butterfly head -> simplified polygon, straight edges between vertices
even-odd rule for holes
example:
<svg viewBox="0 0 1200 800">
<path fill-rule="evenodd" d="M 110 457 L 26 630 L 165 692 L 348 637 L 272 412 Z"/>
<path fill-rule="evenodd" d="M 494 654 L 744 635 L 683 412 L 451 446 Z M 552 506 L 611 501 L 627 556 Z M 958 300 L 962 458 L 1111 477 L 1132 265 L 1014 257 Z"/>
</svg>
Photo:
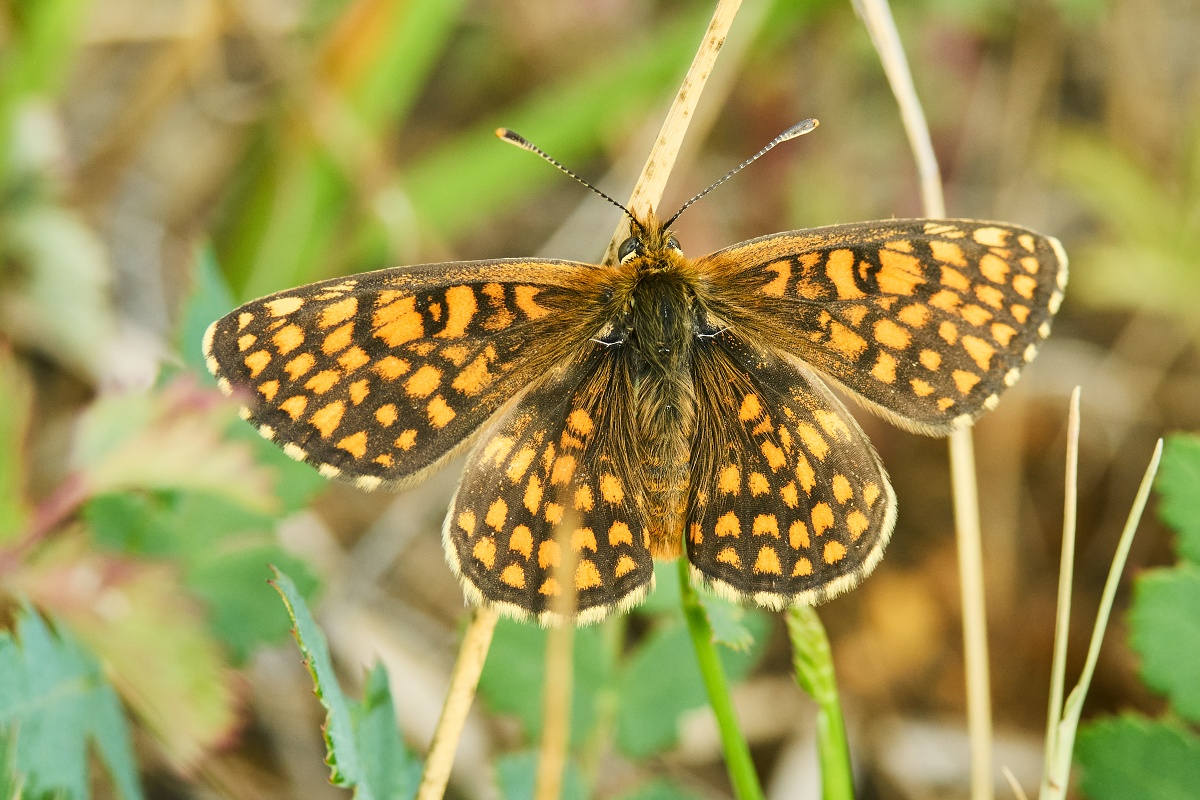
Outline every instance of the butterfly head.
<svg viewBox="0 0 1200 800">
<path fill-rule="evenodd" d="M 652 213 L 640 220 L 632 217 L 631 234 L 620 245 L 617 252 L 618 261 L 623 266 L 642 272 L 663 271 L 669 269 L 683 258 L 683 251 L 674 233 L 661 223 L 656 216 Z"/>
</svg>

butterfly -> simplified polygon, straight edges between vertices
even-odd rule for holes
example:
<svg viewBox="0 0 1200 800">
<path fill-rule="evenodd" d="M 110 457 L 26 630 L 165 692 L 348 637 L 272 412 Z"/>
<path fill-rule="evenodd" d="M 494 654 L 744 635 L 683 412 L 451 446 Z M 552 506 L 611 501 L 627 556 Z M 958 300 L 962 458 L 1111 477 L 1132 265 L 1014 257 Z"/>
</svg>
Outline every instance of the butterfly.
<svg viewBox="0 0 1200 800">
<path fill-rule="evenodd" d="M 822 602 L 857 585 L 878 564 L 896 522 L 896 500 L 884 467 L 863 431 L 830 386 L 838 385 L 868 409 L 909 431 L 944 437 L 994 407 L 1037 351 L 1063 298 L 1068 261 L 1059 241 L 1012 224 L 967 220 L 887 220 L 775 233 L 696 258 L 686 256 L 668 221 L 637 214 L 628 213 L 632 226 L 613 266 L 530 258 L 437 263 L 381 270 L 290 289 L 245 304 L 209 326 L 202 348 L 221 389 L 243 399 L 242 416 L 292 457 L 364 489 L 409 487 L 465 448 L 471 448 L 442 530 L 446 557 L 469 599 L 517 617 L 557 622 L 552 600 L 573 590 L 576 623 L 587 623 L 640 602 L 653 587 L 653 560 L 687 557 L 693 578 L 725 595 L 773 609 Z M 501 135 L 567 170 L 518 136 L 502 130 Z M 810 119 L 759 151 L 816 126 Z M 559 575 L 567 546 L 574 574 Z"/>
</svg>

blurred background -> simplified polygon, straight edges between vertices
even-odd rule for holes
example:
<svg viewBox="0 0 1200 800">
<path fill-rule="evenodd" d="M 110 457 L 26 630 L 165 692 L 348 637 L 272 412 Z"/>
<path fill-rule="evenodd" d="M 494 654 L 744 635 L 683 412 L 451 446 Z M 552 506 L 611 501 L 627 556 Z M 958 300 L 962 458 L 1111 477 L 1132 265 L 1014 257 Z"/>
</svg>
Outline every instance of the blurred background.
<svg viewBox="0 0 1200 800">
<path fill-rule="evenodd" d="M 197 350 L 203 328 L 241 301 L 322 278 L 408 263 L 532 255 L 598 260 L 620 213 L 535 158 L 495 140 L 497 125 L 515 128 L 616 198 L 627 197 L 714 5 L 677 0 L 9 0 L 0 13 L 0 600 L 10 618 L 25 597 L 85 645 L 123 699 L 148 797 L 319 798 L 346 794 L 328 785 L 318 707 L 277 596 L 265 584 L 268 562 L 284 568 L 313 600 L 351 694 L 375 659 L 386 663 L 405 740 L 422 754 L 437 717 L 466 610 L 442 555 L 439 526 L 462 461 L 406 493 L 369 495 L 322 479 L 263 444 L 215 391 Z M 1071 286 L 1049 343 L 977 432 L 998 759 L 1032 789 L 1040 772 L 1061 526 L 1067 395 L 1083 385 L 1079 552 L 1069 678 L 1078 672 L 1111 553 L 1156 437 L 1200 427 L 1200 60 L 1200 5 L 1172 0 L 903 0 L 894 9 L 941 163 L 950 215 L 1011 221 L 1060 237 L 1071 258 Z M 919 187 L 895 104 L 863 27 L 844 0 L 746 0 L 703 98 L 663 204 L 670 211 L 800 118 L 819 118 L 817 133 L 779 148 L 687 212 L 675 228 L 692 256 L 770 232 L 839 222 L 920 215 Z M 893 477 L 901 515 L 886 559 L 864 586 L 820 609 L 831 635 L 862 798 L 964 797 L 966 750 L 958 584 L 945 444 L 858 415 Z M 690 649 L 672 649 L 670 603 L 652 603 L 649 611 L 579 636 L 605 666 L 580 678 L 579 771 L 598 797 L 625 797 L 650 784 L 679 797 L 729 797 L 714 727 L 695 693 L 660 707 L 672 669 L 689 670 Z M 814 796 L 813 707 L 792 683 L 788 646 L 778 616 L 747 615 L 756 642 L 735 658 L 737 709 L 772 798 Z M 504 623 L 461 749 L 451 791 L 456 798 L 495 798 L 516 753 L 536 745 L 542 632 Z M 1086 714 L 1163 707 L 1137 680 L 1138 662 L 1127 645 L 1121 593 Z M 1173 560 L 1169 533 L 1149 515 L 1132 550 L 1133 571 Z M 645 740 L 646 725 L 618 697 L 638 696 L 664 729 Z"/>
</svg>

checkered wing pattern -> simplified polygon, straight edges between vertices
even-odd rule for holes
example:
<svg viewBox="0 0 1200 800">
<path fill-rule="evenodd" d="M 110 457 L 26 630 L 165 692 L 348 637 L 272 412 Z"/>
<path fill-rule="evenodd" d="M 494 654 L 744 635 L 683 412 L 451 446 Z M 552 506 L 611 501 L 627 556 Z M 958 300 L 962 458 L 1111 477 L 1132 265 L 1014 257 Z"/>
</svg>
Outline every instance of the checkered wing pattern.
<svg viewBox="0 0 1200 800">
<path fill-rule="evenodd" d="M 592 344 L 593 352 L 575 364 L 544 377 L 490 425 L 474 449 L 446 521 L 443 537 L 448 559 L 470 593 L 523 616 L 531 614 L 552 622 L 551 601 L 565 589 L 561 581 L 573 580 L 578 618 L 583 623 L 640 601 L 652 586 L 653 568 L 639 506 L 642 489 L 639 470 L 628 462 L 637 435 L 632 406 L 634 393 L 626 359 L 607 354 L 601 345 Z M 557 569 L 564 561 L 560 542 L 569 543 L 575 565 L 570 575 L 561 575 Z"/>
<path fill-rule="evenodd" d="M 771 235 L 739 244 L 698 260 L 698 268 L 719 290 L 713 306 L 725 321 L 756 341 L 769 342 L 800 358 L 854 392 L 870 406 L 901 427 L 943 436 L 997 405 L 1001 391 L 1015 383 L 1023 366 L 1032 360 L 1064 295 L 1068 260 L 1057 240 L 1002 223 L 955 220 L 899 220 L 844 225 Z"/>
<path fill-rule="evenodd" d="M 552 364 L 560 362 L 571 337 L 562 328 L 581 306 L 580 280 L 600 268 L 568 262 L 504 260 L 439 264 L 381 271 L 304 286 L 252 301 L 212 324 L 205 338 L 205 356 L 223 391 L 241 391 L 245 417 L 293 457 L 315 465 L 325 476 L 346 478 L 367 489 L 411 484 L 466 442 L 497 409 Z"/>
<path fill-rule="evenodd" d="M 726 594 L 777 609 L 796 603 L 817 603 L 855 586 L 881 558 L 895 521 L 895 499 L 882 464 L 861 429 L 839 400 L 808 367 L 725 331 L 698 349 L 694 364 L 697 399 L 697 435 L 693 452 L 693 479 L 686 533 L 687 552 L 695 574 Z"/>
</svg>

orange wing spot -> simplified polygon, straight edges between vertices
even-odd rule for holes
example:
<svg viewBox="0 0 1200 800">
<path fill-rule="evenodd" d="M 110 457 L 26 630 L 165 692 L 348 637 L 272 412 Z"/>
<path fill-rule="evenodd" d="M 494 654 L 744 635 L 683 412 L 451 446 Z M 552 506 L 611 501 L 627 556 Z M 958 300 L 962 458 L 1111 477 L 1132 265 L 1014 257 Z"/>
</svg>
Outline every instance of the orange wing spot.
<svg viewBox="0 0 1200 800">
<path fill-rule="evenodd" d="M 869 313 L 869 309 L 863 305 L 854 305 L 841 311 L 842 317 L 852 326 L 856 327 L 860 325 L 865 316 Z"/>
<path fill-rule="evenodd" d="M 739 420 L 746 422 L 758 418 L 762 412 L 762 408 L 758 396 L 753 394 L 746 394 L 739 409 Z"/>
<path fill-rule="evenodd" d="M 789 544 L 794 549 L 807 549 L 810 545 L 810 539 L 807 525 L 801 520 L 796 520 L 791 523 L 789 527 Z"/>
<path fill-rule="evenodd" d="M 854 255 L 852 251 L 847 249 L 839 249 L 828 253 L 825 270 L 828 278 L 836 287 L 838 300 L 847 300 L 864 298 L 866 296 L 856 285 L 853 278 Z"/>
<path fill-rule="evenodd" d="M 761 287 L 760 291 L 767 295 L 775 297 L 783 297 L 791 277 L 791 264 L 789 260 L 783 259 L 766 265 L 763 269 L 776 272 L 776 277 Z"/>
<path fill-rule="evenodd" d="M 535 474 L 529 477 L 523 497 L 523 503 L 525 507 L 531 514 L 535 514 L 540 506 L 543 496 L 543 489 L 540 478 Z"/>
<path fill-rule="evenodd" d="M 541 291 L 540 287 L 524 285 L 514 287 L 515 302 L 519 310 L 532 320 L 541 318 L 549 314 L 549 310 L 537 304 L 535 300 L 537 294 Z"/>
<path fill-rule="evenodd" d="M 956 292 L 946 289 L 939 291 L 930 298 L 928 302 L 932 306 L 948 312 L 953 312 L 962 301 L 960 296 Z"/>
<path fill-rule="evenodd" d="M 826 542 L 823 551 L 823 559 L 828 564 L 833 564 L 841 560 L 846 555 L 846 547 L 839 542 L 831 540 Z"/>
<path fill-rule="evenodd" d="M 778 526 L 778 520 L 775 514 L 760 514 L 755 517 L 752 529 L 752 535 L 761 536 L 770 536 L 776 538 L 780 538 Z"/>
<path fill-rule="evenodd" d="M 239 352 L 244 352 L 257 341 L 257 336 L 253 334 L 244 334 L 237 339 Z"/>
<path fill-rule="evenodd" d="M 927 323 L 930 317 L 930 312 L 927 306 L 920 304 L 910 304 L 901 309 L 897 315 L 900 320 L 907 325 L 914 328 L 921 328 Z"/>
<path fill-rule="evenodd" d="M 393 457 L 389 454 L 381 454 L 374 459 L 374 462 L 386 468 L 391 468 L 394 463 Z"/>
<path fill-rule="evenodd" d="M 781 424 L 776 430 L 779 439 L 784 451 L 790 453 L 793 448 L 793 442 L 791 433 L 788 428 Z"/>
<path fill-rule="evenodd" d="M 239 331 L 243 329 L 253 320 L 254 316 L 251 312 L 243 312 L 239 314 L 238 323 L 238 329 Z"/>
<path fill-rule="evenodd" d="M 814 427 L 805 423 L 798 423 L 795 427 L 798 434 L 807 450 L 813 454 L 817 459 L 823 461 L 829 449 L 828 443 Z"/>
<path fill-rule="evenodd" d="M 965 232 L 953 225 L 942 222 L 926 221 L 924 225 L 924 231 L 927 235 L 956 239 L 965 237 Z"/>
<path fill-rule="evenodd" d="M 525 588 L 525 571 L 521 566 L 515 563 L 511 563 L 503 569 L 500 578 L 501 581 L 515 588 L 521 589 Z"/>
<path fill-rule="evenodd" d="M 424 336 L 424 323 L 422 315 L 415 308 L 415 298 L 409 295 L 384 305 L 377 306 L 372 317 L 374 336 L 381 339 L 389 346 L 396 347 Z"/>
<path fill-rule="evenodd" d="M 784 451 L 771 441 L 763 441 L 760 445 L 760 449 L 769 466 L 773 472 L 777 471 L 787 463 L 787 459 Z"/>
<path fill-rule="evenodd" d="M 477 395 L 493 382 L 495 377 L 489 370 L 489 360 L 488 353 L 481 353 L 469 364 L 461 370 L 452 383 L 452 387 L 461 393 L 470 396 Z"/>
<path fill-rule="evenodd" d="M 797 453 L 796 457 L 797 461 L 795 472 L 796 476 L 807 495 L 811 495 L 812 490 L 815 484 L 815 472 L 808 461 L 803 454 Z"/>
<path fill-rule="evenodd" d="M 952 345 L 957 343 L 958 337 L 958 331 L 955 325 L 949 322 L 942 322 L 939 326 L 939 335 L 948 343 Z"/>
<path fill-rule="evenodd" d="M 1023 305 L 1015 304 L 1010 307 L 1011 314 L 1019 324 L 1025 324 L 1030 314 L 1030 309 Z"/>
<path fill-rule="evenodd" d="M 852 540 L 856 541 L 869 526 L 868 518 L 859 510 L 854 510 L 847 515 L 846 522 L 851 535 Z"/>
<path fill-rule="evenodd" d="M 848 479 L 843 475 L 839 473 L 834 475 L 831 484 L 835 499 L 841 504 L 844 504 L 853 497 L 853 489 Z"/>
<path fill-rule="evenodd" d="M 273 316 L 280 317 L 292 313 L 304 305 L 304 299 L 297 297 L 288 297 L 275 299 L 264 304 Z"/>
<path fill-rule="evenodd" d="M 891 354 L 881 351 L 878 355 L 877 360 L 872 370 L 872 375 L 878 380 L 889 385 L 894 382 L 896 376 L 895 371 L 897 363 L 895 358 Z"/>
<path fill-rule="evenodd" d="M 994 283 L 1001 284 L 1006 284 L 1010 267 L 1004 260 L 993 254 L 989 253 L 982 256 L 979 263 L 980 271 L 986 278 Z"/>
<path fill-rule="evenodd" d="M 551 442 L 546 445 L 542 452 L 541 457 L 543 468 L 548 471 L 552 466 L 555 459 L 556 451 L 553 443 Z M 540 431 L 539 433 L 539 437 L 536 437 L 540 440 Z"/>
<path fill-rule="evenodd" d="M 450 423 L 455 417 L 456 413 L 445 401 L 440 394 L 433 397 L 427 405 L 427 412 L 429 420 L 434 427 L 441 429 Z"/>
<path fill-rule="evenodd" d="M 714 531 L 717 536 L 722 537 L 732 536 L 736 538 L 740 536 L 741 531 L 740 524 L 736 514 L 732 511 L 728 511 L 717 520 Z"/>
<path fill-rule="evenodd" d="M 369 363 L 370 359 L 365 352 L 359 347 L 355 346 L 348 350 L 339 357 L 338 362 L 347 372 L 351 372 Z"/>
<path fill-rule="evenodd" d="M 995 227 L 983 227 L 975 229 L 972 235 L 975 241 L 982 245 L 990 247 L 1003 247 L 1007 246 L 1007 241 L 1010 231 Z"/>
<path fill-rule="evenodd" d="M 474 535 L 476 523 L 476 516 L 474 512 L 470 510 L 461 511 L 457 518 L 457 524 L 466 534 L 469 539 Z"/>
<path fill-rule="evenodd" d="M 470 351 L 465 347 L 461 345 L 444 346 L 439 352 L 441 356 L 452 363 L 457 367 L 461 367 Z"/>
<path fill-rule="evenodd" d="M 688 536 L 691 542 L 698 545 L 703 543 L 703 535 L 701 525 L 697 522 L 692 522 L 689 526 Z"/>
<path fill-rule="evenodd" d="M 820 409 L 816 409 L 813 414 L 820 426 L 830 435 L 836 437 L 840 436 L 845 437 L 850 436 L 850 431 L 844 422 L 836 413 Z"/>
<path fill-rule="evenodd" d="M 1017 332 L 1014 328 L 1002 323 L 994 323 L 991 327 L 992 337 L 1003 347 L 1007 347 Z"/>
<path fill-rule="evenodd" d="M 1037 280 L 1029 275 L 1019 274 L 1012 278 L 1012 286 L 1016 292 L 1027 299 L 1032 299 L 1037 285 Z"/>
<path fill-rule="evenodd" d="M 785 504 L 790 508 L 796 508 L 799 502 L 797 485 L 794 481 L 791 481 L 781 488 L 780 493 L 781 498 Z"/>
<path fill-rule="evenodd" d="M 326 405 L 315 412 L 310 418 L 310 422 L 320 433 L 323 438 L 328 438 L 340 423 L 345 409 L 344 402 L 336 401 Z"/>
<path fill-rule="evenodd" d="M 271 361 L 271 356 L 269 352 L 265 350 L 260 350 L 251 354 L 244 359 L 244 364 L 249 369 L 252 378 L 256 378 Z"/>
<path fill-rule="evenodd" d="M 611 546 L 615 547 L 621 544 L 630 545 L 634 544 L 631 530 L 625 522 L 619 521 L 611 523 L 608 533 L 608 541 Z"/>
<path fill-rule="evenodd" d="M 572 547 L 577 553 L 586 549 L 591 550 L 594 554 L 597 550 L 597 541 L 594 532 L 591 528 L 580 528 L 573 530 L 571 539 Z"/>
<path fill-rule="evenodd" d="M 991 307 L 995 309 L 1003 309 L 1004 295 L 1000 290 L 993 286 L 981 284 L 976 286 L 975 293 L 979 300 Z"/>
<path fill-rule="evenodd" d="M 395 422 L 398 417 L 398 413 L 394 404 L 385 404 L 376 410 L 375 415 L 376 420 L 384 427 L 389 427 Z"/>
<path fill-rule="evenodd" d="M 410 369 L 410 365 L 408 361 L 392 356 L 387 356 L 374 365 L 371 369 L 386 380 L 394 380 L 407 373 Z"/>
<path fill-rule="evenodd" d="M 323 370 L 312 377 L 305 383 L 305 388 L 318 394 L 322 394 L 333 388 L 339 381 L 341 377 L 341 373 L 336 370 Z"/>
<path fill-rule="evenodd" d="M 912 253 L 912 243 L 907 240 L 894 240 L 885 243 L 884 247 L 894 250 L 906 253 Z"/>
<path fill-rule="evenodd" d="M 277 393 L 279 388 L 279 380 L 270 380 L 257 387 L 258 392 L 264 396 L 265 400 L 269 402 L 273 400 Z"/>
<path fill-rule="evenodd" d="M 506 470 L 507 477 L 514 483 L 520 480 L 524 475 L 536 455 L 534 450 L 529 447 L 522 447 L 513 457 Z"/>
<path fill-rule="evenodd" d="M 778 555 L 772 546 L 762 546 L 759 551 L 752 571 L 758 574 L 771 574 L 780 575 L 782 571 Z"/>
<path fill-rule="evenodd" d="M 957 243 L 938 240 L 931 240 L 929 244 L 933 256 L 936 260 L 956 266 L 961 267 L 965 267 L 968 265 L 963 253 L 962 249 Z"/>
<path fill-rule="evenodd" d="M 430 317 L 435 322 L 441 321 L 442 311 L 442 307 L 440 303 L 434 302 L 430 302 L 427 306 L 426 310 Z"/>
<path fill-rule="evenodd" d="M 539 594 L 547 596 L 556 596 L 560 594 L 561 590 L 557 580 L 553 577 L 547 578 L 539 589 Z"/>
<path fill-rule="evenodd" d="M 798 559 L 791 574 L 791 577 L 801 577 L 811 575 L 813 571 L 812 562 L 807 558 L 802 558 L 804 557 Z"/>
<path fill-rule="evenodd" d="M 295 395 L 280 403 L 280 409 L 288 414 L 294 420 L 298 420 L 304 412 L 307 406 L 308 398 L 302 395 Z"/>
<path fill-rule="evenodd" d="M 576 466 L 576 460 L 574 456 L 565 454 L 560 456 L 555 460 L 550 479 L 552 484 L 562 485 L 570 481 L 574 474 Z"/>
<path fill-rule="evenodd" d="M 868 508 L 871 508 L 879 497 L 881 493 L 880 487 L 875 482 L 868 482 L 863 489 L 863 498 Z"/>
<path fill-rule="evenodd" d="M 973 304 L 963 306 L 960 312 L 962 317 L 970 324 L 977 327 L 984 325 L 993 318 L 993 314 L 980 306 Z"/>
<path fill-rule="evenodd" d="M 829 504 L 823 502 L 817 504 L 812 508 L 810 516 L 814 534 L 819 536 L 834 525 L 834 518 L 832 510 Z"/>
<path fill-rule="evenodd" d="M 594 507 L 594 499 L 591 487 L 587 485 L 583 485 L 576 490 L 574 500 L 574 509 L 584 511 L 591 511 Z"/>
<path fill-rule="evenodd" d="M 426 364 L 421 367 L 409 377 L 405 384 L 405 390 L 409 397 L 418 398 L 427 397 L 435 391 L 440 384 L 442 377 L 441 371 L 434 366 Z"/>
<path fill-rule="evenodd" d="M 580 591 L 596 587 L 603 585 L 603 580 L 595 563 L 588 559 L 581 559 L 577 566 L 575 574 L 575 588 Z"/>
<path fill-rule="evenodd" d="M 618 578 L 622 577 L 635 569 L 636 565 L 632 558 L 627 555 L 621 555 L 614 570 L 614 576 Z"/>
<path fill-rule="evenodd" d="M 964 348 L 981 370 L 986 371 L 990 369 L 990 363 L 992 356 L 996 353 L 995 348 L 984 340 L 974 336 L 967 335 L 962 338 L 962 343 Z"/>
<path fill-rule="evenodd" d="M 741 569 L 741 564 L 739 556 L 733 548 L 728 547 L 721 550 L 716 557 L 718 562 L 727 564 L 737 569 Z"/>
<path fill-rule="evenodd" d="M 940 398 L 937 402 L 937 406 L 939 410 L 944 412 L 946 411 L 955 404 L 954 400 L 950 398 Z"/>
<path fill-rule="evenodd" d="M 610 474 L 606 474 L 601 477 L 599 484 L 603 499 L 609 503 L 618 504 L 623 502 L 624 496 L 623 488 L 619 479 Z"/>
<path fill-rule="evenodd" d="M 360 404 L 369 394 L 369 382 L 365 379 L 361 379 L 350 384 L 348 388 L 348 393 L 351 400 L 355 405 Z"/>
<path fill-rule="evenodd" d="M 830 346 L 850 359 L 855 359 L 868 347 L 865 339 L 848 327 L 836 321 L 832 321 L 829 326 L 829 342 Z"/>
<path fill-rule="evenodd" d="M 717 488 L 723 494 L 731 494 L 736 495 L 739 493 L 741 485 L 741 474 L 739 469 L 736 465 L 730 464 L 723 468 L 719 474 Z"/>
<path fill-rule="evenodd" d="M 433 335 L 439 338 L 459 338 L 465 335 L 467 327 L 477 311 L 477 303 L 474 291 L 470 286 L 460 285 L 448 288 L 445 293 L 445 298 L 448 314 L 446 324 L 443 330 Z"/>
<path fill-rule="evenodd" d="M 557 541 L 552 539 L 548 539 L 539 543 L 538 554 L 538 565 L 543 569 L 558 566 L 561 562 L 561 549 Z"/>
<path fill-rule="evenodd" d="M 407 429 L 400 434 L 394 441 L 395 447 L 405 451 L 410 450 L 415 444 L 418 432 L 414 429 Z"/>
<path fill-rule="evenodd" d="M 330 333 L 326 336 L 322 344 L 322 350 L 326 355 L 331 355 L 340 351 L 348 347 L 352 343 L 354 324 L 351 322 L 341 326 Z"/>
<path fill-rule="evenodd" d="M 545 520 L 552 525 L 556 525 L 562 521 L 564 513 L 564 506 L 557 503 L 547 503 L 545 507 L 544 516 Z"/>
<path fill-rule="evenodd" d="M 1029 274 L 1037 274 L 1040 268 L 1040 264 L 1037 258 L 1032 256 L 1028 256 L 1020 258 L 1020 264 Z"/>
<path fill-rule="evenodd" d="M 941 354 L 932 350 L 926 349 L 921 351 L 919 358 L 920 363 L 927 369 L 931 371 L 935 371 L 939 369 L 942 359 Z"/>
<path fill-rule="evenodd" d="M 323 310 L 318 324 L 322 329 L 332 327 L 354 317 L 358 309 L 358 301 L 356 297 L 350 296 L 328 306 Z"/>
<path fill-rule="evenodd" d="M 963 291 L 967 291 L 970 287 L 970 282 L 963 274 L 952 268 L 947 266 L 942 266 L 941 271 L 940 284 L 946 286 Z"/>
<path fill-rule="evenodd" d="M 1035 252 L 1035 239 L 1029 234 L 1019 234 L 1018 239 L 1021 246 L 1026 250 L 1030 252 Z"/>
<path fill-rule="evenodd" d="M 920 397 L 926 397 L 934 392 L 934 388 L 927 382 L 921 379 L 915 378 L 910 380 L 910 385 L 915 393 Z"/>
<path fill-rule="evenodd" d="M 583 436 L 587 435 L 593 430 L 594 424 L 592 419 L 585 409 L 576 409 L 568 416 L 567 423 L 570 428 L 577 433 Z"/>
<path fill-rule="evenodd" d="M 366 454 L 368 440 L 365 430 L 343 438 L 335 446 L 349 453 L 357 459 L 361 459 Z"/>
<path fill-rule="evenodd" d="M 962 370 L 956 370 L 951 374 L 959 391 L 965 395 L 969 393 L 975 385 L 979 383 L 980 377 L 972 373 Z"/>
<path fill-rule="evenodd" d="M 752 495 L 756 497 L 766 494 L 770 491 L 770 487 L 767 478 L 762 474 L 758 472 L 751 472 L 747 481 L 749 489 Z"/>
<path fill-rule="evenodd" d="M 489 507 L 485 520 L 487 524 L 499 532 L 504 526 L 507 518 L 508 508 L 507 504 L 503 498 L 497 498 Z"/>
<path fill-rule="evenodd" d="M 491 569 L 495 565 L 496 547 L 493 537 L 483 537 L 474 545 L 473 552 L 474 557 L 482 563 L 487 569 Z"/>
<path fill-rule="evenodd" d="M 881 292 L 892 295 L 912 295 L 915 287 L 926 282 L 920 262 L 917 258 L 887 249 L 878 251 L 881 268 L 875 279 Z"/>
</svg>

